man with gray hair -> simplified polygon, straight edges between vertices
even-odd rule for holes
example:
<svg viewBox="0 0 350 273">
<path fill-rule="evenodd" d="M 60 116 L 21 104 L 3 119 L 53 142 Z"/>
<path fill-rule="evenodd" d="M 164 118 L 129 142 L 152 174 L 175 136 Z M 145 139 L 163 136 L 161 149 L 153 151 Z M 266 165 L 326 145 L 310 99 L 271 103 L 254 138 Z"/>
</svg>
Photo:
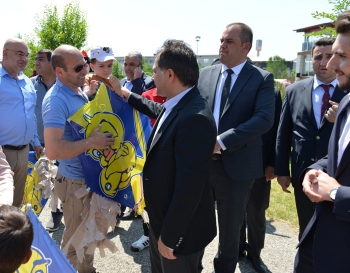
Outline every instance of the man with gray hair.
<svg viewBox="0 0 350 273">
<path fill-rule="evenodd" d="M 121 80 L 121 85 L 125 87 L 129 90 L 140 95 L 145 91 L 155 88 L 155 84 L 151 77 L 145 74 L 142 70 L 142 53 L 135 51 L 131 51 L 124 59 L 124 69 L 126 77 Z"/>
</svg>

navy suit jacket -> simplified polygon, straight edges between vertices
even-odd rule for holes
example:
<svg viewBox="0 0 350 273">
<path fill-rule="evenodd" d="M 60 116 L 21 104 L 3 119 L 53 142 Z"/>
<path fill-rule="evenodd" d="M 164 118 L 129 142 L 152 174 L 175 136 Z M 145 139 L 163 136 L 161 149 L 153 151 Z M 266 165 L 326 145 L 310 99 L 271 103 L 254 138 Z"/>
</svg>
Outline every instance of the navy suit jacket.
<svg viewBox="0 0 350 273">
<path fill-rule="evenodd" d="M 137 78 L 132 81 L 133 86 L 132 90 L 129 90 L 132 92 L 140 95 L 144 92 L 148 90 L 152 89 L 156 87 L 152 78 L 144 73 L 142 73 L 142 77 L 141 78 Z M 127 81 L 127 79 L 126 77 L 121 80 L 121 85 L 124 87 Z"/>
<path fill-rule="evenodd" d="M 252 65 L 246 62 L 236 80 L 233 86 L 219 122 L 218 134 L 226 147 L 226 150 L 222 151 L 222 160 L 225 170 L 231 179 L 239 181 L 250 180 L 263 176 L 262 147 L 261 135 L 266 132 L 273 126 L 275 106 L 274 86 L 273 75 L 266 71 Z M 200 72 L 198 87 L 203 97 L 207 99 L 209 106 L 213 109 L 217 85 L 221 70 L 222 64 L 203 68 Z"/>
<path fill-rule="evenodd" d="M 320 128 L 318 128 L 315 120 L 312 103 L 312 95 L 314 79 L 313 77 L 295 83 L 287 87 L 285 93 L 277 136 L 276 145 L 276 151 L 275 174 L 281 176 L 291 176 L 292 184 L 294 185 L 299 182 L 300 175 L 303 170 L 320 159 L 327 155 L 328 143 L 334 125 L 325 118 L 323 118 Z M 332 96 L 331 100 L 339 103 L 346 93 L 336 87 Z M 291 154 L 291 175 L 289 169 L 289 160 Z"/>
<path fill-rule="evenodd" d="M 128 103 L 141 112 L 153 118 L 158 118 L 149 138 L 147 148 L 147 156 L 143 171 L 143 181 L 147 211 L 149 215 L 151 230 L 158 239 L 160 235 L 164 244 L 173 249 L 175 253 L 186 255 L 192 254 L 205 248 L 216 235 L 216 223 L 213 193 L 209 179 L 213 152 L 217 135 L 215 122 L 210 109 L 205 100 L 200 95 L 198 89 L 194 86 L 174 107 L 155 134 L 159 121 L 165 110 L 163 105 L 134 94 L 129 95 Z"/>
<path fill-rule="evenodd" d="M 346 273 L 350 272 L 350 264 L 349 260 L 350 254 L 350 145 L 347 146 L 338 166 L 337 167 L 338 144 L 347 116 L 347 110 L 350 106 L 350 96 L 346 95 L 341 102 L 339 106 L 337 116 L 329 142 L 328 155 L 309 167 L 311 169 L 321 169 L 337 180 L 343 186 L 338 189 L 336 197 L 334 202 L 325 201 L 317 203 L 315 212 L 303 234 L 299 244 L 300 246 L 307 236 L 314 236 L 313 252 L 314 264 L 314 271 L 320 273 L 330 273 L 328 272 Z"/>
</svg>

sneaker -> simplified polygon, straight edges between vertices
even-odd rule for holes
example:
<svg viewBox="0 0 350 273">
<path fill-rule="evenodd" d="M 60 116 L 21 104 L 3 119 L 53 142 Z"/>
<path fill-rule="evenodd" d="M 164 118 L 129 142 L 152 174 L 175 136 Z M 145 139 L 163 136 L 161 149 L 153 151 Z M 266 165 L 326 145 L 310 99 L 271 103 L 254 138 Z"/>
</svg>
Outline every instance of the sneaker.
<svg viewBox="0 0 350 273">
<path fill-rule="evenodd" d="M 132 242 L 131 248 L 130 246 L 131 251 L 135 252 L 139 252 L 145 249 L 145 248 L 149 247 L 149 237 L 144 235 L 142 235 L 140 239 L 137 241 L 133 243 Z"/>
<path fill-rule="evenodd" d="M 121 220 L 133 220 L 137 218 L 140 218 L 141 216 L 142 215 L 137 215 L 133 209 L 129 208 L 128 207 L 128 211 L 124 212 L 122 216 L 121 215 Z"/>
<path fill-rule="evenodd" d="M 54 232 L 58 230 L 63 216 L 63 213 L 61 212 L 51 212 L 51 217 L 49 221 L 46 226 L 46 230 L 50 232 Z"/>
</svg>

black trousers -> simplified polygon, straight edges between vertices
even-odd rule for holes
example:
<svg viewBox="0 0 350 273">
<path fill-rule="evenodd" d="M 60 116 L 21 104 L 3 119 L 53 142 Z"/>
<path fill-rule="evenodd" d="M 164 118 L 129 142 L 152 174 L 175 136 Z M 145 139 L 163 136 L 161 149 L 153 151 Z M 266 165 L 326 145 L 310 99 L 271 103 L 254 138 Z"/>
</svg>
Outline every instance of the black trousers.
<svg viewBox="0 0 350 273">
<path fill-rule="evenodd" d="M 240 235 L 240 230 L 242 225 L 247 203 L 249 199 L 249 194 L 254 180 L 250 180 L 240 181 L 231 179 L 226 172 L 221 160 L 213 160 L 212 167 L 211 181 L 215 199 L 217 203 L 217 207 L 219 230 L 219 243 L 218 252 L 214 260 L 215 273 L 234 273 L 235 271 L 238 259 Z"/>
<path fill-rule="evenodd" d="M 149 231 L 150 247 L 150 253 L 151 267 L 152 273 L 200 273 L 202 269 L 201 265 L 201 261 L 204 253 L 204 249 L 197 252 L 193 254 L 188 255 L 184 255 L 174 254 L 178 259 L 170 260 L 165 258 L 159 253 L 158 248 L 158 238 L 155 237 L 152 231 L 151 227 Z"/>
<path fill-rule="evenodd" d="M 262 177 L 255 180 L 251 189 L 250 194 L 249 200 L 246 208 L 246 212 L 240 234 L 240 244 L 239 251 L 242 252 L 245 250 L 248 252 L 248 255 L 256 257 L 260 256 L 261 251 L 264 247 L 265 236 L 266 228 L 266 220 L 265 211 L 269 206 L 270 195 L 271 185 L 271 181 L 266 181 L 266 177 Z"/>
<path fill-rule="evenodd" d="M 294 273 L 314 273 L 313 256 L 314 231 L 315 231 L 316 226 L 315 224 L 310 233 L 312 233 L 308 235 L 299 246 L 298 250 L 295 257 L 294 266 Z"/>
</svg>

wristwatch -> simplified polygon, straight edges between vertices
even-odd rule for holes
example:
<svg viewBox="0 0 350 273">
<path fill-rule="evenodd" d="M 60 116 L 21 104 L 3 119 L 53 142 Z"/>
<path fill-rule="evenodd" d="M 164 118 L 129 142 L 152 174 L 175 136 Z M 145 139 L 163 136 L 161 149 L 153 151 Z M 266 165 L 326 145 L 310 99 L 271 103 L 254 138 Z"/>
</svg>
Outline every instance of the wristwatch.
<svg viewBox="0 0 350 273">
<path fill-rule="evenodd" d="M 339 187 L 337 187 L 333 188 L 330 192 L 330 197 L 332 201 L 334 201 L 337 193 L 337 191 Z"/>
</svg>

